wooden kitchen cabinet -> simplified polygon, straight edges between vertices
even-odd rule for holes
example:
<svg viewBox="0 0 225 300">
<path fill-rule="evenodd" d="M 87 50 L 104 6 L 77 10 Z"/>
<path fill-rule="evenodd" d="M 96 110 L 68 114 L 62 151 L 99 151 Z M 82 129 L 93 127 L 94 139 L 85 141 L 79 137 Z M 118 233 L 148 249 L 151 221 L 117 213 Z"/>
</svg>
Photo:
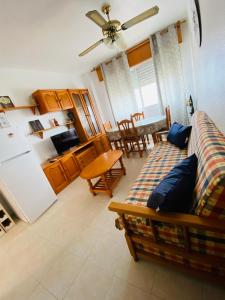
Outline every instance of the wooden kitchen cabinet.
<svg viewBox="0 0 225 300">
<path fill-rule="evenodd" d="M 38 90 L 32 94 L 37 104 L 40 114 L 44 114 L 49 112 L 53 112 L 62 110 L 62 108 L 60 104 L 60 102 L 55 91 L 53 90 Z"/>
<path fill-rule="evenodd" d="M 94 104 L 87 89 L 75 89 L 73 90 L 68 90 L 71 97 L 74 103 L 74 107 L 73 112 L 75 116 L 76 123 L 75 125 L 80 138 L 84 142 L 89 140 L 101 132 L 101 125 L 100 127 L 101 122 L 97 116 L 97 112 L 94 106 Z"/>
<path fill-rule="evenodd" d="M 80 91 L 81 96 L 83 99 L 84 106 L 88 116 L 90 120 L 89 121 L 91 125 L 91 126 L 94 130 L 94 134 L 96 134 L 100 133 L 100 127 L 99 125 L 97 116 L 95 108 L 92 100 L 88 91 L 88 90 L 84 90 L 86 89 Z"/>
<path fill-rule="evenodd" d="M 91 97 L 88 89 L 70 89 L 66 90 L 60 89 L 59 90 L 55 89 L 56 90 L 37 90 L 32 94 L 37 104 L 40 114 L 44 114 L 50 112 L 54 112 L 62 110 L 69 110 L 73 113 L 74 117 L 74 125 L 81 142 L 85 142 L 104 132 L 102 123 L 99 115 L 95 107 L 94 102 Z"/>
<path fill-rule="evenodd" d="M 65 110 L 73 108 L 73 103 L 68 92 L 66 91 L 68 90 L 56 90 L 56 94 L 60 103 L 60 105 L 63 110 Z"/>
<path fill-rule="evenodd" d="M 44 172 L 50 183 L 55 193 L 59 193 L 62 190 L 67 186 L 69 182 L 65 172 L 59 160 L 55 162 L 50 164 L 45 168 L 44 167 Z"/>
<path fill-rule="evenodd" d="M 74 180 L 78 175 L 79 177 L 80 172 L 80 168 L 75 158 L 73 153 L 67 155 L 60 160 L 61 163 L 66 174 L 67 178 L 70 182 Z"/>
<path fill-rule="evenodd" d="M 77 177 L 78 177 L 82 169 L 89 164 L 95 159 L 102 153 L 106 152 L 112 148 L 109 142 L 106 134 L 101 134 L 92 140 L 87 142 L 86 142 L 64 154 L 59 156 L 52 162 L 47 161 L 42 164 L 42 168 L 50 183 L 55 192 L 58 193 L 62 190 L 69 184 Z"/>
</svg>

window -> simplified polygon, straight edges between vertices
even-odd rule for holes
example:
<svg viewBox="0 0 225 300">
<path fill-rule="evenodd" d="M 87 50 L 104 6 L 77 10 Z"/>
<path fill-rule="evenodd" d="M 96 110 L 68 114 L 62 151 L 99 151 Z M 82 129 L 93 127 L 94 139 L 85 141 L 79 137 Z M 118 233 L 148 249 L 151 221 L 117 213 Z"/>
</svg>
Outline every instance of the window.
<svg viewBox="0 0 225 300">
<path fill-rule="evenodd" d="M 157 85 L 156 81 L 156 77 L 154 68 L 153 61 L 154 60 L 150 59 L 149 60 L 139 65 L 132 68 L 131 71 L 132 77 L 134 82 L 136 99 L 138 107 L 141 110 L 146 107 L 153 106 L 158 106 L 159 104 L 159 97 Z"/>
</svg>

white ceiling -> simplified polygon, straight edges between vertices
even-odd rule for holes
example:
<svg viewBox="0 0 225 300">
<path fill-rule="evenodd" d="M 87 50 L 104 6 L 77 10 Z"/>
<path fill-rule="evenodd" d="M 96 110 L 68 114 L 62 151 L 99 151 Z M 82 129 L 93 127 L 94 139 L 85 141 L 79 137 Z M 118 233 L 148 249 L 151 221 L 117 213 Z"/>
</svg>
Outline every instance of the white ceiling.
<svg viewBox="0 0 225 300">
<path fill-rule="evenodd" d="M 96 9 L 100 11 L 102 4 L 106 1 L 100 0 L 0 0 L 0 67 L 53 71 L 56 72 L 85 72 L 101 62 L 115 54 L 114 50 L 108 49 L 105 45 L 101 45 L 84 57 L 80 58 L 78 54 L 102 37 L 100 28 L 89 20 L 85 15 L 87 11 Z M 131 28 L 124 32 L 124 37 L 128 47 L 130 47 L 149 36 L 149 34 L 157 31 L 178 20 L 186 16 L 186 0 L 108 0 L 112 7 L 111 12 L 112 19 L 119 19 L 122 23 L 146 10 L 154 5 L 158 5 L 160 9 L 159 14 Z"/>
</svg>

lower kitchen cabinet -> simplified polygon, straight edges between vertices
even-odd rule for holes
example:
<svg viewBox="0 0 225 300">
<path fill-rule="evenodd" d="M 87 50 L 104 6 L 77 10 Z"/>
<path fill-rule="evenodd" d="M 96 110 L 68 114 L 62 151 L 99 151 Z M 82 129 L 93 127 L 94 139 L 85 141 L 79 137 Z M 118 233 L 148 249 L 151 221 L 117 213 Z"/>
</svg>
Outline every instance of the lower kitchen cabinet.
<svg viewBox="0 0 225 300">
<path fill-rule="evenodd" d="M 59 193 L 61 191 L 70 183 L 76 178 L 78 177 L 82 169 L 89 164 L 99 155 L 111 149 L 111 146 L 108 139 L 106 134 L 99 135 L 91 142 L 84 144 L 79 148 L 70 151 L 71 152 L 58 157 L 55 161 L 45 163 L 42 167 L 46 176 L 48 179 L 55 193 Z"/>
<path fill-rule="evenodd" d="M 45 168 L 44 167 L 44 172 L 50 183 L 55 193 L 58 193 L 65 188 L 68 184 L 68 179 L 64 170 L 59 160 L 55 162 L 50 164 Z"/>
<path fill-rule="evenodd" d="M 67 155 L 60 160 L 61 163 L 68 179 L 69 181 L 73 181 L 78 175 L 79 177 L 80 169 L 80 168 L 74 156 L 74 154 L 70 154 L 68 155 Z"/>
</svg>

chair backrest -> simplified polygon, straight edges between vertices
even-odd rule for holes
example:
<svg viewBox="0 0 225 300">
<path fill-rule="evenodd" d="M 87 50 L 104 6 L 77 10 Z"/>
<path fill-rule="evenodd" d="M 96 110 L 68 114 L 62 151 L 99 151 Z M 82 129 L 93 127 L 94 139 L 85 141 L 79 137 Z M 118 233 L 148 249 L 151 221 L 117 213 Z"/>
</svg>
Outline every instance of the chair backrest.
<svg viewBox="0 0 225 300">
<path fill-rule="evenodd" d="M 112 127 L 112 126 L 110 121 L 106 121 L 108 122 L 103 123 L 103 128 L 104 126 L 105 131 L 107 131 L 113 128 Z"/>
<path fill-rule="evenodd" d="M 131 119 L 134 121 L 138 121 L 142 119 L 144 119 L 144 112 L 139 113 L 138 111 L 137 113 L 131 114 Z"/>
<path fill-rule="evenodd" d="M 122 138 L 130 138 L 136 136 L 137 136 L 137 131 L 135 126 L 133 120 L 125 119 L 119 122 L 117 122 L 117 123 L 119 130 L 120 133 Z"/>
<path fill-rule="evenodd" d="M 167 129 L 170 129 L 171 125 L 171 118 L 170 107 L 168 106 L 165 108 L 166 120 Z"/>
</svg>

